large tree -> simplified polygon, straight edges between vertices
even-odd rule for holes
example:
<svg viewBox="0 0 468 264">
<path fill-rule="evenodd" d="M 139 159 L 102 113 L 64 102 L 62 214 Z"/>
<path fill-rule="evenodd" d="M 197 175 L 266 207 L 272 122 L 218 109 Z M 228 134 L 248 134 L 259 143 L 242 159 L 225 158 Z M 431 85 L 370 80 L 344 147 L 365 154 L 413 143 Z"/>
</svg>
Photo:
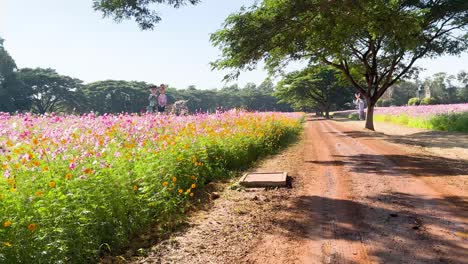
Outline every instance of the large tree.
<svg viewBox="0 0 468 264">
<path fill-rule="evenodd" d="M 466 103 L 468 103 L 468 73 L 464 71 L 462 71 L 457 75 L 457 79 L 461 84 L 460 88 L 459 86 L 458 96 L 460 101 Z"/>
<path fill-rule="evenodd" d="M 340 70 L 358 92 L 362 93 L 367 102 L 367 113 L 366 128 L 373 130 L 373 110 L 377 101 L 389 87 L 412 73 L 414 63 L 419 59 L 425 57 L 434 57 L 444 54 L 458 54 L 465 50 L 468 44 L 467 32 L 468 18 L 468 1 L 464 0 L 286 0 L 264 0 L 260 4 L 245 8 L 229 16 L 224 23 L 224 28 L 214 33 L 211 38 L 212 42 L 222 50 L 222 57 L 212 64 L 217 69 L 235 69 L 226 78 L 236 78 L 242 70 L 252 70 L 259 61 L 265 60 L 267 68 L 273 73 L 292 60 L 305 60 L 312 64 L 324 63 Z"/>
<path fill-rule="evenodd" d="M 161 19 L 157 12 L 153 9 L 152 5 L 157 4 L 164 4 L 172 6 L 176 8 L 186 4 L 196 4 L 200 2 L 200 0 L 93 0 L 93 5 L 94 9 L 103 13 L 104 17 L 112 17 L 115 21 L 120 22 L 120 21 L 133 18 L 143 30 L 152 29 Z"/>
<path fill-rule="evenodd" d="M 78 100 L 80 97 L 80 89 L 82 85 L 82 81 L 71 77 L 58 74 L 54 69 L 34 68 L 36 69 L 24 68 L 19 70 L 19 76 L 21 80 L 28 88 L 32 90 L 32 111 L 41 114 L 48 112 L 63 111 L 70 111 L 80 106 Z"/>
<path fill-rule="evenodd" d="M 88 101 L 88 111 L 93 111 L 101 113 L 139 112 L 144 109 L 145 109 L 148 104 L 148 98 L 149 92 L 148 88 L 150 84 L 143 82 L 130 81 L 112 80 L 107 80 L 105 81 L 99 81 L 85 85 L 83 89 Z"/>
<path fill-rule="evenodd" d="M 276 96 L 284 102 L 294 105 L 297 107 L 305 107 L 319 110 L 324 113 L 326 118 L 329 118 L 329 112 L 332 110 L 340 110 L 353 100 L 353 96 L 350 89 L 337 76 L 337 71 L 329 67 L 311 67 L 300 71 L 296 71 L 288 74 L 279 83 L 277 87 Z"/>
<path fill-rule="evenodd" d="M 26 110 L 30 108 L 30 92 L 18 78 L 17 67 L 15 62 L 3 46 L 4 41 L 0 36 L 0 111 L 10 112 Z"/>
</svg>

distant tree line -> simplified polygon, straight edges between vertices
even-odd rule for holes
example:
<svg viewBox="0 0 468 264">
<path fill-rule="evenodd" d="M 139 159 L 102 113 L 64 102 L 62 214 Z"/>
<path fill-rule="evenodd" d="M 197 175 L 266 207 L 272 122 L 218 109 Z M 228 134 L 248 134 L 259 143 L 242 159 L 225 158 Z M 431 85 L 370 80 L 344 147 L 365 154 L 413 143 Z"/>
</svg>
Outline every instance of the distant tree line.
<svg viewBox="0 0 468 264">
<path fill-rule="evenodd" d="M 14 60 L 4 48 L 2 39 L 0 37 L 0 112 L 30 112 L 42 114 L 49 112 L 82 113 L 91 112 L 103 113 L 140 112 L 148 105 L 149 83 L 134 81 L 110 80 L 101 81 L 85 84 L 81 80 L 60 74 L 49 68 L 18 68 Z M 297 110 L 310 112 L 319 111 L 326 115 L 330 111 L 353 108 L 353 95 L 347 84 L 337 77 L 337 72 L 327 67 L 314 67 L 286 74 L 276 87 L 269 79 L 258 85 L 250 82 L 241 88 L 236 84 L 218 89 L 199 89 L 193 85 L 183 89 L 177 89 L 169 85 L 167 92 L 170 103 L 180 100 L 186 100 L 190 112 L 213 112 L 220 108 L 226 109 L 241 108 L 253 111 L 290 111 Z M 459 103 L 468 102 L 468 73 L 463 71 L 455 76 L 444 73 L 438 73 L 422 81 L 401 81 L 390 87 L 388 92 L 378 101 L 377 106 L 384 106 L 414 104 Z"/>
<path fill-rule="evenodd" d="M 49 112 L 83 113 L 92 111 L 102 113 L 139 112 L 148 106 L 149 83 L 134 81 L 108 80 L 84 84 L 82 80 L 59 74 L 54 69 L 34 68 L 18 68 L 13 59 L 4 48 L 2 39 L 0 37 L 0 112 L 23 112 L 28 111 L 41 114 Z M 169 86 L 167 92 L 170 103 L 180 100 L 188 100 L 187 105 L 190 112 L 213 112 L 220 108 L 226 109 L 239 108 L 255 111 L 293 111 L 289 104 L 281 103 L 274 95 L 274 85 L 269 79 L 258 85 L 249 82 L 245 87 L 240 87 L 236 84 L 218 89 L 199 89 L 193 85 L 183 89 L 179 89 Z"/>
<path fill-rule="evenodd" d="M 401 106 L 405 105 L 432 104 L 468 103 L 468 72 L 462 71 L 455 75 L 450 75 L 444 72 L 437 73 L 430 77 L 425 78 L 424 80 L 406 81 L 402 81 L 390 87 L 387 93 L 377 102 L 377 106 Z"/>
</svg>

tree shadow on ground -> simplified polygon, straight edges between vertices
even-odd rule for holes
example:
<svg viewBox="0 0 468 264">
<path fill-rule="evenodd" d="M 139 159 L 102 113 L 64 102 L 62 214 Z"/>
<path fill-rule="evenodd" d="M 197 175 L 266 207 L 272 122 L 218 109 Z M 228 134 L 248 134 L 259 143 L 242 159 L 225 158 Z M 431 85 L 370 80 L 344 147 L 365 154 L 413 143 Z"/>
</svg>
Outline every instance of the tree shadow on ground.
<svg viewBox="0 0 468 264">
<path fill-rule="evenodd" d="M 378 263 L 458 263 L 457 261 L 468 259 L 468 251 L 455 241 L 453 237 L 436 235 L 427 231 L 428 226 L 447 229 L 450 225 L 452 233 L 465 232 L 467 227 L 465 222 L 449 222 L 445 218 L 427 214 L 426 207 L 431 205 L 431 210 L 457 215 L 457 217 L 467 217 L 468 207 L 465 201 L 459 201 L 460 210 L 451 212 L 447 203 L 454 197 L 445 197 L 441 199 L 429 199 L 402 193 L 388 193 L 368 198 L 360 202 L 349 200 L 335 199 L 317 196 L 301 196 L 294 198 L 288 206 L 277 210 L 283 210 L 288 212 L 287 217 L 275 220 L 273 224 L 286 235 L 299 238 L 326 241 L 364 242 L 368 247 L 367 254 Z M 342 256 L 341 263 L 357 263 L 351 254 Z"/>
<path fill-rule="evenodd" d="M 393 143 L 410 145 L 414 146 L 429 147 L 435 147 L 444 149 L 457 148 L 468 148 L 468 134 L 452 132 L 432 131 L 427 131 L 409 134 L 407 135 L 391 135 L 385 134 L 381 132 L 361 131 L 349 131 L 347 132 L 342 132 L 338 133 L 334 132 L 327 132 L 334 134 L 341 134 L 337 136 L 345 137 L 346 136 L 354 138 L 379 138 L 387 141 Z"/>
<path fill-rule="evenodd" d="M 340 155 L 333 155 L 334 160 L 326 161 L 307 161 L 305 162 L 330 166 L 348 166 L 352 172 L 363 173 L 370 173 L 378 175 L 409 176 L 427 176 L 432 177 L 455 176 L 467 175 L 468 169 L 468 165 L 465 160 L 461 160 L 423 155 L 417 156 L 395 155 L 380 155 L 359 154 L 350 156 Z"/>
</svg>

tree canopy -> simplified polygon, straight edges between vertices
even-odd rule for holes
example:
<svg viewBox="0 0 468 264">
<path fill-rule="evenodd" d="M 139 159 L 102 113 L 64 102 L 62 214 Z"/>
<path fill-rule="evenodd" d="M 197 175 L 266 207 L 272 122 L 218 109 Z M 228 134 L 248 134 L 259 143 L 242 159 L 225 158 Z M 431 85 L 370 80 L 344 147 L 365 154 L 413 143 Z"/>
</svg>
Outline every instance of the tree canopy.
<svg viewBox="0 0 468 264">
<path fill-rule="evenodd" d="M 317 109 L 323 112 L 328 119 L 330 110 L 342 110 L 344 106 L 351 107 L 350 103 L 354 100 L 351 90 L 346 86 L 349 86 L 337 77 L 337 71 L 330 67 L 311 67 L 303 70 L 290 73 L 285 76 L 283 80 L 279 82 L 275 95 L 283 102 L 290 104 L 298 110 L 306 110 Z"/>
<path fill-rule="evenodd" d="M 31 99 L 32 103 L 32 111 L 42 114 L 47 112 L 51 112 L 63 110 L 72 110 L 73 108 L 80 107 L 80 103 L 77 99 L 77 95 L 80 91 L 82 85 L 82 81 L 71 77 L 60 75 L 54 70 L 49 68 L 48 69 L 38 68 L 33 69 L 25 68 L 19 71 L 20 78 L 27 88 L 32 91 Z"/>
<path fill-rule="evenodd" d="M 175 8 L 188 4 L 196 4 L 200 2 L 200 0 L 117 0 L 93 0 L 93 6 L 96 11 L 102 12 L 104 17 L 112 17 L 117 22 L 133 18 L 143 31 L 144 30 L 153 29 L 155 25 L 162 19 L 154 9 L 153 11 L 152 5 L 157 4 L 164 4 L 172 6 Z"/>
<path fill-rule="evenodd" d="M 0 36 L 0 111 L 9 111 L 7 112 L 22 110 L 30 108 L 30 92 L 18 78 L 17 67 L 15 62 L 3 46 L 4 41 Z"/>
<path fill-rule="evenodd" d="M 373 113 L 374 105 L 390 86 L 413 73 L 415 61 L 423 57 L 433 57 L 445 54 L 458 54 L 467 49 L 468 2 L 464 0 L 343 0 L 339 1 L 319 0 L 266 0 L 231 15 L 226 19 L 223 28 L 211 35 L 212 42 L 222 50 L 222 57 L 213 63 L 215 69 L 234 69 L 225 79 L 236 78 L 242 70 L 253 70 L 261 60 L 265 60 L 267 68 L 273 73 L 281 69 L 285 64 L 295 60 L 304 60 L 312 64 L 324 63 L 339 69 L 357 91 L 363 94 L 368 104 L 366 127 L 373 130 Z"/>
</svg>

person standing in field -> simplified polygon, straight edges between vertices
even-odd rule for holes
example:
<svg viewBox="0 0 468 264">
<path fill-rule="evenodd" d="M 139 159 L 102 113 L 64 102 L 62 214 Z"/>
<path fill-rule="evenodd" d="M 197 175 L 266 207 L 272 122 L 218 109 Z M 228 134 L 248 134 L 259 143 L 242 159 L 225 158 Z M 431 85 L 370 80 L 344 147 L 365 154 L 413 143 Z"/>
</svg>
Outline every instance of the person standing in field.
<svg viewBox="0 0 468 264">
<path fill-rule="evenodd" d="M 364 105 L 365 107 L 364 100 L 362 98 L 361 93 L 357 93 L 355 94 L 356 100 L 357 101 L 355 101 L 359 110 L 359 119 L 361 120 L 365 120 Z"/>
<path fill-rule="evenodd" d="M 164 113 L 167 103 L 167 95 L 165 94 L 166 88 L 167 87 L 163 84 L 161 84 L 160 87 L 160 93 L 158 97 L 158 112 L 160 113 Z"/>
<path fill-rule="evenodd" d="M 148 98 L 149 102 L 149 106 L 148 104 L 147 111 L 148 113 L 152 113 L 156 112 L 156 108 L 158 105 L 158 99 L 157 90 L 157 86 L 151 86 L 150 89 L 150 94 Z"/>
</svg>

